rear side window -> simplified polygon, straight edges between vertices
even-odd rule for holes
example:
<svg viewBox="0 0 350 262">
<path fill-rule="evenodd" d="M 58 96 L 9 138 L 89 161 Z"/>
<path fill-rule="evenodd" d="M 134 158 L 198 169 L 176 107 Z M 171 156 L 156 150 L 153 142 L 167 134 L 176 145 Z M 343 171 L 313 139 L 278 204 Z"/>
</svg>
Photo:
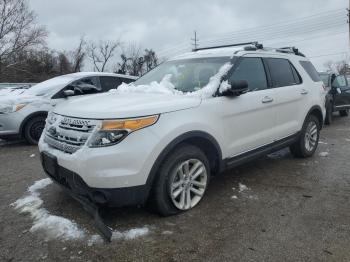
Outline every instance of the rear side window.
<svg viewBox="0 0 350 262">
<path fill-rule="evenodd" d="M 115 89 L 122 83 L 121 79 L 117 77 L 107 76 L 100 76 L 100 81 L 101 87 L 103 92 L 106 92 L 110 90 L 111 89 Z"/>
<path fill-rule="evenodd" d="M 322 81 L 317 71 L 311 62 L 307 61 L 300 61 L 300 63 L 305 70 L 313 81 L 315 82 L 319 82 Z"/>
<path fill-rule="evenodd" d="M 230 82 L 242 80 L 247 80 L 248 84 L 249 91 L 255 91 L 267 89 L 268 85 L 267 84 L 267 80 L 265 71 L 263 63 L 261 58 L 243 58 L 231 76 L 229 80 Z"/>
<path fill-rule="evenodd" d="M 345 90 L 347 88 L 347 84 L 346 77 L 343 75 L 338 75 L 335 79 L 332 84 L 334 86 L 332 87 L 343 89 L 341 90 Z"/>
<path fill-rule="evenodd" d="M 277 58 L 266 58 L 269 67 L 272 80 L 274 84 L 274 87 L 278 87 L 289 86 L 299 84 L 301 83 L 301 79 L 298 73 L 294 67 L 290 64 L 289 60 L 285 59 Z"/>
</svg>

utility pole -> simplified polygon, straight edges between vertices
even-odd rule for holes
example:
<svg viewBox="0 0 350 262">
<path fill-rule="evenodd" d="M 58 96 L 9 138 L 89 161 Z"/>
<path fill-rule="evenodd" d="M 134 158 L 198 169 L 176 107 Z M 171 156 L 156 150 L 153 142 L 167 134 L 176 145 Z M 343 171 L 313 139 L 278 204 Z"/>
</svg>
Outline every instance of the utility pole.
<svg viewBox="0 0 350 262">
<path fill-rule="evenodd" d="M 191 41 L 193 41 L 192 46 L 195 48 L 193 48 L 194 50 L 198 48 L 199 44 L 198 41 L 199 43 L 199 39 L 197 38 L 197 34 L 195 29 L 194 34 L 194 38 L 191 38 Z M 350 0 L 349 0 L 349 2 L 350 4 Z"/>
<path fill-rule="evenodd" d="M 347 20 L 349 31 L 349 49 L 350 47 L 350 0 L 349 1 L 349 7 L 347 9 L 347 15 L 348 19 Z"/>
</svg>

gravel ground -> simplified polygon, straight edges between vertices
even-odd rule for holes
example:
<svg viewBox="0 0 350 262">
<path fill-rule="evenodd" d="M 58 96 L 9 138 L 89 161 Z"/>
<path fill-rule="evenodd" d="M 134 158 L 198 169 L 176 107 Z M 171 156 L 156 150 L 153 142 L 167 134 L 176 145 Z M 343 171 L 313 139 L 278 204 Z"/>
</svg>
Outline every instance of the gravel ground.
<svg viewBox="0 0 350 262">
<path fill-rule="evenodd" d="M 46 176 L 41 168 L 37 148 L 20 142 L 8 144 L 2 142 L 0 148 L 0 235 L 0 261 L 191 261 L 350 261 L 350 123 L 349 119 L 337 117 L 333 125 L 322 130 L 321 143 L 314 157 L 306 160 L 292 158 L 287 149 L 236 169 L 228 171 L 212 179 L 206 197 L 193 211 L 173 217 L 163 218 L 150 213 L 139 207 L 105 210 L 103 217 L 108 225 L 120 231 L 147 226 L 150 233 L 132 240 L 116 240 L 109 244 L 102 243 L 91 245 L 85 240 L 74 240 L 64 241 L 57 239 L 48 240 L 44 232 L 29 232 L 34 220 L 28 215 L 19 213 L 9 205 L 24 195 L 28 187 Z M 91 220 L 79 204 L 72 200 L 60 190 L 58 186 L 51 184 L 41 191 L 42 204 L 51 214 L 65 217 L 74 221 L 90 235 L 97 234 Z M 239 193 L 239 183 L 249 188 Z"/>
</svg>

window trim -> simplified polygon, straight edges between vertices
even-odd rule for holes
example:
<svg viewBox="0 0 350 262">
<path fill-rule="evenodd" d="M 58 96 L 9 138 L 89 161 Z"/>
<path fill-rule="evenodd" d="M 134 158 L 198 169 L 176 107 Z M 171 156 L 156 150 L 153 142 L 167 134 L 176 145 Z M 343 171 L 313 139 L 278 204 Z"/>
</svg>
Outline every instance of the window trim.
<svg viewBox="0 0 350 262">
<path fill-rule="evenodd" d="M 280 88 L 292 86 L 298 86 L 303 84 L 303 80 L 300 74 L 293 64 L 288 58 L 274 57 L 263 57 L 263 58 L 266 62 L 266 64 L 269 69 L 270 77 L 271 75 L 272 88 Z M 289 64 L 292 74 L 294 81 L 296 81 L 294 71 L 293 73 L 293 69 L 294 67 L 295 71 L 299 77 L 300 81 L 300 83 L 296 83 L 288 85 L 278 86 L 277 85 L 275 81 L 272 76 L 270 67 L 268 61 L 268 59 L 277 59 L 286 60 Z"/>
</svg>

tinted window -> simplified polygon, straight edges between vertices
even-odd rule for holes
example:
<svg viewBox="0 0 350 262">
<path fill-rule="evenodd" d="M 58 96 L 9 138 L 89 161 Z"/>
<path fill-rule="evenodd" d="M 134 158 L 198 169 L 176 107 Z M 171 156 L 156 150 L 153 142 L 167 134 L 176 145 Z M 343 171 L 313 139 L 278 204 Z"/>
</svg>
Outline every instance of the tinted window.
<svg viewBox="0 0 350 262">
<path fill-rule="evenodd" d="M 268 85 L 267 84 L 266 74 L 262 60 L 259 58 L 243 58 L 231 76 L 229 80 L 230 82 L 242 80 L 246 80 L 248 82 L 248 86 L 250 91 L 254 91 L 266 89 Z"/>
<path fill-rule="evenodd" d="M 346 89 L 347 85 L 346 79 L 344 75 L 340 75 L 336 77 L 332 84 L 333 86 L 333 87 L 337 88 Z"/>
<path fill-rule="evenodd" d="M 316 82 L 322 81 L 318 73 L 312 63 L 308 61 L 300 61 L 300 63 L 305 70 L 313 81 Z"/>
<path fill-rule="evenodd" d="M 275 87 L 279 87 L 295 85 L 300 83 L 301 82 L 300 78 L 294 76 L 298 74 L 294 68 L 295 72 L 293 72 L 293 68 L 290 63 L 287 59 L 272 58 L 268 58 L 267 61 L 270 71 L 272 79 L 273 82 Z"/>
<path fill-rule="evenodd" d="M 103 92 L 109 91 L 111 89 L 115 89 L 123 82 L 117 77 L 105 76 L 101 76 L 100 78 L 100 82 Z"/>
</svg>

